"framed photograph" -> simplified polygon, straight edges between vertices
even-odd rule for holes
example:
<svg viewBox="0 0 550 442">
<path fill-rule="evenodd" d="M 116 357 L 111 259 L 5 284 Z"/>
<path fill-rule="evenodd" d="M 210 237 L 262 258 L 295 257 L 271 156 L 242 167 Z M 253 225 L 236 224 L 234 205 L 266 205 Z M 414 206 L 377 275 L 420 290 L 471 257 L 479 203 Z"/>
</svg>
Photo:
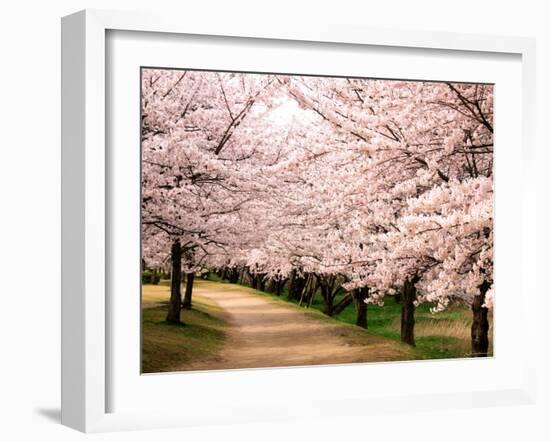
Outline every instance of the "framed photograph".
<svg viewBox="0 0 550 442">
<path fill-rule="evenodd" d="M 529 171 L 534 161 L 534 42 L 530 39 L 337 27 L 256 26 L 251 23 L 181 22 L 178 18 L 104 11 L 83 11 L 62 19 L 62 175 L 62 423 L 85 432 L 211 424 L 428 409 L 532 403 L 535 395 L 535 325 L 527 307 L 537 302 L 534 271 L 527 260 L 535 246 L 534 177 Z"/>
</svg>

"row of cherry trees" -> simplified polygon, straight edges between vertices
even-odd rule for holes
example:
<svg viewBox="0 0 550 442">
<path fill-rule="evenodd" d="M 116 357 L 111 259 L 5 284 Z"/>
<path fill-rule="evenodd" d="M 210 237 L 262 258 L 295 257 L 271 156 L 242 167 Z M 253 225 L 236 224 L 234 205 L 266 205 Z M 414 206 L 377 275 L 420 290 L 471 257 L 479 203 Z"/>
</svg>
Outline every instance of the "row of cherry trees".
<svg viewBox="0 0 550 442">
<path fill-rule="evenodd" d="M 358 325 L 366 321 L 366 303 L 383 303 L 384 295 L 400 293 L 402 301 L 401 340 L 414 346 L 414 312 L 418 303 L 430 303 L 435 311 L 443 310 L 452 302 L 463 302 L 472 307 L 472 355 L 488 354 L 488 311 L 494 301 L 492 252 L 493 236 L 493 93 L 490 85 L 203 72 L 147 69 L 143 71 L 142 123 L 143 187 L 142 210 L 143 254 L 148 266 L 170 266 L 172 275 L 171 305 L 167 320 L 180 321 L 182 271 L 188 275 L 188 307 L 194 272 L 216 268 L 235 273 L 246 269 L 250 277 L 271 284 L 277 292 L 288 279 L 289 292 L 306 299 L 319 290 L 328 315 L 335 315 L 353 301 L 358 305 Z M 347 292 L 337 303 L 336 293 Z"/>
</svg>

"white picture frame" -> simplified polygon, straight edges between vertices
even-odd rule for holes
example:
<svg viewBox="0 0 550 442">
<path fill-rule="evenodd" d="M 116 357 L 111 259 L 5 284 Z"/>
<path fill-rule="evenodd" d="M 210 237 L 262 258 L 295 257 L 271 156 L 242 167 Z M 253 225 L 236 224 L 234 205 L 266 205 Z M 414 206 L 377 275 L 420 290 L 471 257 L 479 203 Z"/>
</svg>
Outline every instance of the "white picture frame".
<svg viewBox="0 0 550 442">
<path fill-rule="evenodd" d="M 535 174 L 530 172 L 535 162 L 534 116 L 535 96 L 535 44 L 533 39 L 408 31 L 394 31 L 338 26 L 300 26 L 244 22 L 220 22 L 194 17 L 186 22 L 177 17 L 95 10 L 85 10 L 62 19 L 62 348 L 62 423 L 85 432 L 209 424 L 213 421 L 227 423 L 282 419 L 299 415 L 303 417 L 333 414 L 336 407 L 341 415 L 367 414 L 375 411 L 395 411 L 411 409 L 434 409 L 505 404 L 534 403 L 536 390 L 535 323 L 524 319 L 525 347 L 523 354 L 521 383 L 510 387 L 452 393 L 404 395 L 395 390 L 376 399 L 376 404 L 353 397 L 333 395 L 325 399 L 315 398 L 306 412 L 300 406 L 281 408 L 280 404 L 255 406 L 253 391 L 227 412 L 205 414 L 199 406 L 194 414 L 184 409 L 168 411 L 153 407 L 149 410 L 109 412 L 108 398 L 110 389 L 109 374 L 110 359 L 108 333 L 110 311 L 106 292 L 109 232 L 107 221 L 109 217 L 107 134 L 106 34 L 110 31 L 134 31 L 170 34 L 267 39 L 282 41 L 332 43 L 411 49 L 420 48 L 445 51 L 466 51 L 478 54 L 511 54 L 521 57 L 522 91 L 521 149 L 517 150 L 521 158 L 523 183 L 520 197 L 523 210 L 521 217 L 522 304 L 524 308 L 537 302 L 534 270 L 527 265 L 527 257 L 535 254 L 535 197 L 536 193 Z M 334 367 L 325 375 L 334 376 L 339 367 Z M 264 370 L 261 382 L 265 382 L 270 370 Z M 288 369 L 285 377 L 299 374 Z M 243 375 L 233 371 L 232 379 Z"/>
</svg>

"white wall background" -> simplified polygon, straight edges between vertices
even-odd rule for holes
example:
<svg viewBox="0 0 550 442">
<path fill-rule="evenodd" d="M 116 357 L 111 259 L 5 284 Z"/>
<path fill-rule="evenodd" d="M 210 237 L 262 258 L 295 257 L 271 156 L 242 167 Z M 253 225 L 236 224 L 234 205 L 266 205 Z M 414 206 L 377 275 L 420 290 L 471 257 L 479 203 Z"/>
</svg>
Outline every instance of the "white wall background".
<svg viewBox="0 0 550 442">
<path fill-rule="evenodd" d="M 317 1 L 279 0 L 268 2 L 239 0 L 227 1 L 202 0 L 193 2 L 158 0 L 151 2 L 140 0 L 60 0 L 53 2 L 22 0 L 4 3 L 0 16 L 0 43 L 2 62 L 0 73 L 0 232 L 0 439 L 8 441 L 29 440 L 77 441 L 91 436 L 95 440 L 138 441 L 164 437 L 192 441 L 213 440 L 240 441 L 380 439 L 385 440 L 499 440 L 550 441 L 550 429 L 546 423 L 550 414 L 550 387 L 545 373 L 550 373 L 548 356 L 550 345 L 549 332 L 543 329 L 543 309 L 538 308 L 541 352 L 540 405 L 533 406 L 426 413 L 414 412 L 404 415 L 383 415 L 352 421 L 297 422 L 179 430 L 167 430 L 86 436 L 59 425 L 60 285 L 60 17 L 84 8 L 167 11 L 178 14 L 197 14 L 230 17 L 243 14 L 250 20 L 305 21 L 327 26 L 331 23 L 362 25 L 376 27 L 533 36 L 538 40 L 538 108 L 540 211 L 538 262 L 542 303 L 548 309 L 547 284 L 542 284 L 548 258 L 548 204 L 542 202 L 550 201 L 547 169 L 550 158 L 544 130 L 550 119 L 548 106 L 550 74 L 550 31 L 545 2 L 526 0 L 519 2 L 464 0 L 450 2 L 419 0 L 354 1 L 350 0 Z"/>
</svg>

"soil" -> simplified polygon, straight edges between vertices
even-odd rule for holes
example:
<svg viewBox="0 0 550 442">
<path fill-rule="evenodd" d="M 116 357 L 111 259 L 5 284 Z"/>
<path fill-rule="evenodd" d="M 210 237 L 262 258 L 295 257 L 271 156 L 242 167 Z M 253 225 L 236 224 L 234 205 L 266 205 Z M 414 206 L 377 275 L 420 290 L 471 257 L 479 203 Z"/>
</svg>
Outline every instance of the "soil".
<svg viewBox="0 0 550 442">
<path fill-rule="evenodd" d="M 379 336 L 373 335 L 358 327 L 340 323 L 317 312 L 310 311 L 287 303 L 275 300 L 265 295 L 257 294 L 255 290 L 233 284 L 204 281 L 198 281 L 194 290 L 194 296 L 207 299 L 218 305 L 222 311 L 221 315 L 228 325 L 224 348 L 216 360 L 197 361 L 180 369 L 185 370 L 276 367 L 330 364 L 340 364 L 410 359 L 409 350 L 398 342 Z"/>
</svg>

